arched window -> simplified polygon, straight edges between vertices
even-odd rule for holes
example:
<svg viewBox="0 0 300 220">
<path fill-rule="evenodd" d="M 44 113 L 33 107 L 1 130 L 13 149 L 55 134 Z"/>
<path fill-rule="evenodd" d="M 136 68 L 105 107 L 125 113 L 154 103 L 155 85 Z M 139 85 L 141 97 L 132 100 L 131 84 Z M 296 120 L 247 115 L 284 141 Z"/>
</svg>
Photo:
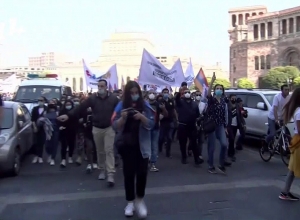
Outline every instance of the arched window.
<svg viewBox="0 0 300 220">
<path fill-rule="evenodd" d="M 83 91 L 83 79 L 84 78 L 80 77 L 80 91 Z"/>
<path fill-rule="evenodd" d="M 73 91 L 76 91 L 76 78 L 74 76 L 72 85 L 73 87 Z"/>
<path fill-rule="evenodd" d="M 232 27 L 235 27 L 236 25 L 237 19 L 236 15 L 232 15 Z"/>
</svg>

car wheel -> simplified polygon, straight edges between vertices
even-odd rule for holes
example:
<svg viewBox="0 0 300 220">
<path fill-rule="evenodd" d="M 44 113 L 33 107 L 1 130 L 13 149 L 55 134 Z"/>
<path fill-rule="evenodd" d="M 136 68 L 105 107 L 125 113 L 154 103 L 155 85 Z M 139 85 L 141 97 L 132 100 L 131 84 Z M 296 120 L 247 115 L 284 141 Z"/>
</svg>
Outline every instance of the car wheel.
<svg viewBox="0 0 300 220">
<path fill-rule="evenodd" d="M 19 174 L 21 167 L 21 155 L 19 149 L 16 148 L 15 151 L 13 160 L 11 170 L 10 168 L 9 174 L 12 176 L 17 176 Z"/>
</svg>

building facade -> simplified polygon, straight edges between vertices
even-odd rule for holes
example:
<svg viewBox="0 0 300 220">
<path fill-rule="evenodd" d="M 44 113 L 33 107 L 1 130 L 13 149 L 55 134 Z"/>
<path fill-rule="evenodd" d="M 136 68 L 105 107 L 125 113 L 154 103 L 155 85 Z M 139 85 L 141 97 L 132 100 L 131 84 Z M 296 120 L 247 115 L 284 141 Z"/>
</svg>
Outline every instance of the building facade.
<svg viewBox="0 0 300 220">
<path fill-rule="evenodd" d="M 31 66 L 39 66 L 44 67 L 48 66 L 61 64 L 65 62 L 66 62 L 66 56 L 63 54 L 52 52 L 44 52 L 40 55 L 42 56 L 30 57 L 28 59 L 28 65 Z"/>
<path fill-rule="evenodd" d="M 228 32 L 230 37 L 230 80 L 234 87 L 236 86 L 237 80 L 240 78 L 246 77 L 258 85 L 263 76 L 265 76 L 270 69 L 277 66 L 295 66 L 300 68 L 300 7 L 293 8 L 275 12 L 268 12 L 266 6 L 254 6 L 252 7 L 246 7 L 230 9 L 229 12 L 229 28 Z"/>
</svg>

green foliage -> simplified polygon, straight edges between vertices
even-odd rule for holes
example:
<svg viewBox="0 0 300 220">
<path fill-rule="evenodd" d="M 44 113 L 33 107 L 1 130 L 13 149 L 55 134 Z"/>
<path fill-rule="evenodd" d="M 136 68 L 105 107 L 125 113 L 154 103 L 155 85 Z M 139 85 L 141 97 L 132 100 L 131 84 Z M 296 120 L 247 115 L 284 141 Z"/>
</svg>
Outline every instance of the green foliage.
<svg viewBox="0 0 300 220">
<path fill-rule="evenodd" d="M 230 82 L 226 79 L 219 79 L 217 78 L 214 83 L 213 86 L 217 85 L 215 84 L 220 84 L 224 86 L 224 88 L 230 88 L 231 86 Z M 211 77 L 207 77 L 208 84 L 210 84 L 211 80 Z"/>
<path fill-rule="evenodd" d="M 298 77 L 296 77 L 293 82 L 293 87 L 296 88 L 300 87 L 300 76 Z"/>
<path fill-rule="evenodd" d="M 247 78 L 240 78 L 237 83 L 237 87 L 240 88 L 248 89 L 255 88 L 255 84 Z"/>
<path fill-rule="evenodd" d="M 300 72 L 298 68 L 291 66 L 280 66 L 278 67 L 272 68 L 265 77 L 263 77 L 261 85 L 264 88 L 268 88 L 279 89 L 281 85 L 286 84 L 288 84 L 288 80 L 290 79 L 294 79 L 293 80 L 300 76 Z"/>
<path fill-rule="evenodd" d="M 188 88 L 191 90 L 197 90 L 197 89 L 194 83 Z"/>
</svg>

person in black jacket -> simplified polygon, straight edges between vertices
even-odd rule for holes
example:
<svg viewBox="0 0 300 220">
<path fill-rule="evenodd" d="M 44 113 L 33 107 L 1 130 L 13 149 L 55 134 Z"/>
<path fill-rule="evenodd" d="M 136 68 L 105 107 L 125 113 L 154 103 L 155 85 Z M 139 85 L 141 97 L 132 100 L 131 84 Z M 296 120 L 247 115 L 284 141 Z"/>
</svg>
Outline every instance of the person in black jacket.
<svg viewBox="0 0 300 220">
<path fill-rule="evenodd" d="M 68 163 L 73 163 L 73 159 L 72 158 L 75 146 L 75 141 L 78 123 L 78 119 L 77 117 L 73 117 L 73 118 L 67 121 L 61 122 L 59 124 L 60 135 L 61 147 L 61 164 L 60 164 L 62 168 L 66 167 L 66 160 L 67 148 L 68 150 Z M 74 107 L 74 103 L 70 100 L 66 100 L 59 114 L 60 115 L 64 115 L 71 111 Z"/>
<path fill-rule="evenodd" d="M 38 100 L 38 106 L 36 106 L 32 109 L 31 118 L 32 123 L 33 127 L 34 135 L 35 142 L 33 146 L 35 156 L 34 157 L 32 161 L 32 163 L 38 163 L 36 162 L 43 163 L 43 153 L 44 147 L 46 140 L 46 136 L 43 128 L 38 126 L 37 124 L 37 120 L 41 117 L 43 117 L 45 112 L 46 112 L 47 108 L 45 104 L 46 102 L 47 104 L 47 99 L 44 97 L 40 97 Z"/>
<path fill-rule="evenodd" d="M 181 159 L 182 164 L 187 164 L 187 140 L 189 139 L 193 153 L 195 165 L 199 165 L 201 162 L 199 158 L 199 153 L 196 141 L 197 128 L 196 127 L 196 120 L 200 115 L 199 111 L 198 106 L 195 102 L 191 100 L 191 93 L 189 89 L 183 89 L 181 95 L 179 92 L 175 97 L 177 116 L 178 114 L 178 129 L 177 133 L 181 152 L 182 160 Z M 183 98 L 179 97 L 183 94 Z"/>
<path fill-rule="evenodd" d="M 240 134 L 236 143 L 236 150 L 241 150 L 243 149 L 242 144 L 245 137 L 246 127 L 246 122 L 244 118 L 247 118 L 248 116 L 248 112 L 247 110 L 243 108 L 243 100 L 241 98 L 237 98 L 236 103 L 237 101 L 237 112 L 241 115 L 240 120 L 241 125 L 239 127 L 239 132 Z"/>
</svg>

